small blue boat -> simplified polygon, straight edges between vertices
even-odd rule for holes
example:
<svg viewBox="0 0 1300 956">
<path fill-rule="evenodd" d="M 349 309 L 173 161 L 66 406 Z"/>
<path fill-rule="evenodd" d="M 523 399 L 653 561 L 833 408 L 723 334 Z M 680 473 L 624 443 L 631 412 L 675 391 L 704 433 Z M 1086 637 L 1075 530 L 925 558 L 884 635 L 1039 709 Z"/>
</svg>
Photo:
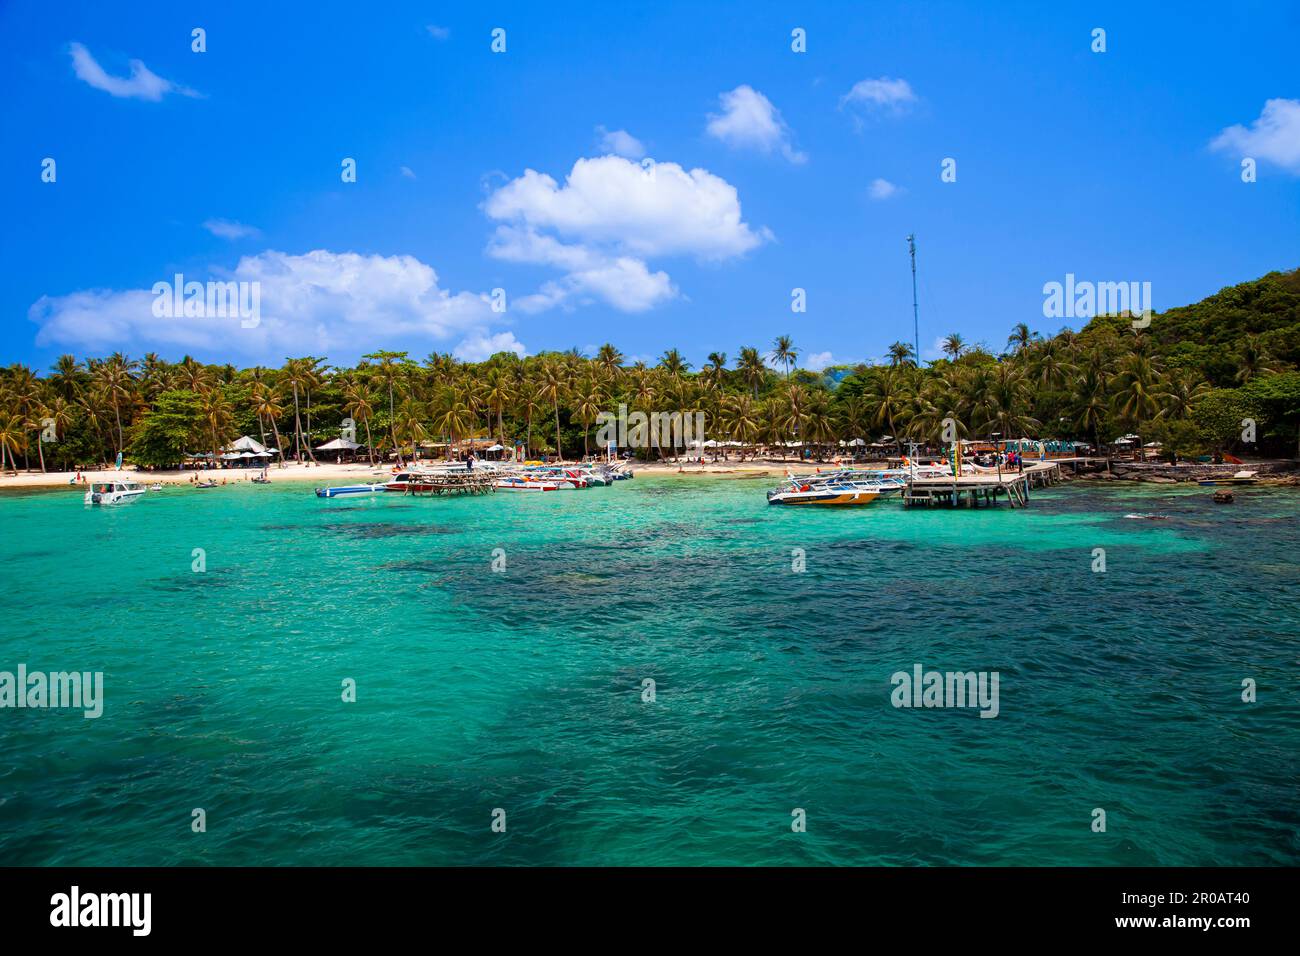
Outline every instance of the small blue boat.
<svg viewBox="0 0 1300 956">
<path fill-rule="evenodd" d="M 320 498 L 331 498 L 349 495 L 366 494 L 385 491 L 385 484 L 363 484 L 315 489 L 316 496 Z"/>
</svg>

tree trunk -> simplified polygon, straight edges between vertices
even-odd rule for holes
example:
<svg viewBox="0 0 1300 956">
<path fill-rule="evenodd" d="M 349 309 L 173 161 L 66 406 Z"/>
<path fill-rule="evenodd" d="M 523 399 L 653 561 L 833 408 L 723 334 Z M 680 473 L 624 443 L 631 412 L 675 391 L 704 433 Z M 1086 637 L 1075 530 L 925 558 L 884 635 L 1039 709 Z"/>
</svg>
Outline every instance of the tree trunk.
<svg viewBox="0 0 1300 956">
<path fill-rule="evenodd" d="M 395 416 L 393 388 L 391 378 L 388 384 L 388 391 L 390 402 L 390 436 L 393 442 L 394 450 L 396 454 L 399 467 L 405 468 L 404 456 L 398 443 L 395 430 Z"/>
<path fill-rule="evenodd" d="M 295 456 L 298 463 L 302 463 L 301 432 L 301 420 L 299 406 L 299 399 L 296 381 L 293 386 L 294 403 L 295 411 Z"/>
<path fill-rule="evenodd" d="M 277 457 L 279 466 L 283 468 L 283 459 L 281 439 L 278 432 L 278 426 L 274 418 L 271 418 L 272 427 L 277 449 L 280 453 Z"/>
<path fill-rule="evenodd" d="M 367 444 L 369 462 L 372 467 L 375 465 L 373 447 L 370 427 L 368 417 L 364 421 L 366 430 Z"/>
<path fill-rule="evenodd" d="M 556 434 L 557 443 L 556 444 L 557 462 L 563 460 L 560 433 L 560 429 L 558 417 L 558 399 L 553 404 L 554 409 Z"/>
</svg>

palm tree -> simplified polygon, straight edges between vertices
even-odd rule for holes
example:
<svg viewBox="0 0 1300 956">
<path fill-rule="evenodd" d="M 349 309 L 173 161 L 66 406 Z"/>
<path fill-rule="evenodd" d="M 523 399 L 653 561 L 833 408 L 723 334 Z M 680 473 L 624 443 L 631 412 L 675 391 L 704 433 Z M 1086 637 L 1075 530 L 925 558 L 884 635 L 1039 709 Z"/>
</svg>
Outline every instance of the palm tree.
<svg viewBox="0 0 1300 956">
<path fill-rule="evenodd" d="M 907 402 L 907 383 L 901 370 L 896 365 L 878 370 L 872 377 L 864 396 L 876 426 L 886 425 L 898 449 L 901 453 L 902 445 L 896 422 L 898 418 L 905 410 Z"/>
<path fill-rule="evenodd" d="M 611 344 L 607 343 L 600 346 L 597 352 L 596 361 L 601 368 L 611 380 L 616 380 L 620 371 L 624 357 L 622 353 Z"/>
<path fill-rule="evenodd" d="M 953 332 L 946 336 L 943 342 L 942 351 L 954 361 L 961 357 L 966 348 L 965 342 L 963 338 L 959 333 Z"/>
<path fill-rule="evenodd" d="M 1134 429 L 1139 428 L 1143 422 L 1151 420 L 1160 409 L 1161 403 L 1156 370 L 1151 360 L 1141 355 L 1129 354 L 1122 360 L 1115 382 L 1116 389 L 1112 402 L 1114 411 L 1118 418 Z M 1145 456 L 1139 432 L 1138 448 L 1140 458 Z"/>
<path fill-rule="evenodd" d="M 896 341 L 889 346 L 888 351 L 891 367 L 896 367 L 915 364 L 914 359 L 914 347 L 910 344 Z"/>
<path fill-rule="evenodd" d="M 302 463 L 303 441 L 299 399 L 300 391 L 307 389 L 315 374 L 315 359 L 307 358 L 287 358 L 282 371 L 286 381 L 291 387 L 293 396 L 295 431 L 295 455 L 298 462 Z M 306 450 L 309 458 L 315 463 L 314 456 L 308 435 Z"/>
<path fill-rule="evenodd" d="M 106 360 L 96 365 L 92 374 L 106 399 L 112 406 L 116 422 L 118 440 L 116 450 L 119 453 L 123 452 L 125 444 L 121 411 L 122 404 L 131 399 L 134 382 L 133 373 L 139 363 L 125 357 L 121 352 L 115 352 Z"/>
<path fill-rule="evenodd" d="M 1028 347 L 1031 342 L 1037 337 L 1036 333 L 1032 333 L 1027 325 L 1022 322 L 1013 327 L 1012 333 L 1006 342 L 1013 354 L 1018 354 Z"/>
<path fill-rule="evenodd" d="M 549 361 L 540 369 L 540 386 L 538 394 L 539 401 L 548 402 L 553 406 L 557 460 L 563 460 L 558 408 L 559 400 L 566 390 L 566 381 L 562 367 L 554 361 Z"/>
<path fill-rule="evenodd" d="M 407 362 L 408 352 L 381 351 L 363 355 L 363 361 L 378 363 L 377 375 L 387 386 L 389 410 L 390 433 L 400 466 L 404 465 L 400 445 L 397 439 L 394 400 L 394 388 L 401 365 Z"/>
<path fill-rule="evenodd" d="M 284 408 L 280 403 L 277 387 L 265 387 L 252 395 L 252 402 L 254 409 L 260 420 L 264 419 L 270 422 L 274 438 L 280 466 L 283 467 L 283 457 L 282 444 L 278 429 L 278 419 L 284 415 Z"/>
<path fill-rule="evenodd" d="M 465 402 L 461 401 L 451 390 L 444 394 L 444 404 L 441 412 L 435 419 L 435 428 L 449 437 L 448 450 L 448 460 L 454 460 L 457 440 L 462 434 L 467 434 L 471 429 L 471 411 Z"/>
<path fill-rule="evenodd" d="M 504 446 L 506 442 L 504 424 L 504 409 L 510 405 L 513 395 L 513 387 L 510 377 L 502 368 L 489 368 L 484 384 L 484 401 L 489 410 L 495 413 L 497 429 L 497 442 Z"/>
<path fill-rule="evenodd" d="M 1256 334 L 1248 334 L 1237 354 L 1238 369 L 1235 376 L 1237 382 L 1244 384 L 1259 376 L 1277 373 L 1277 369 L 1274 365 L 1272 356 L 1260 340 L 1260 336 Z"/>
<path fill-rule="evenodd" d="M 57 359 L 53 369 L 53 373 L 48 380 L 49 384 L 68 402 L 76 401 L 81 395 L 84 389 L 88 376 L 81 363 L 72 355 L 64 354 Z"/>
<path fill-rule="evenodd" d="M 1156 417 L 1165 420 L 1184 420 L 1190 417 L 1191 408 L 1211 390 L 1209 384 L 1193 371 L 1177 371 L 1168 376 L 1160 390 L 1159 397 L 1161 408 Z"/>
<path fill-rule="evenodd" d="M 666 371 L 670 377 L 677 378 L 689 370 L 690 365 L 686 363 L 678 350 L 674 348 L 664 352 L 660 359 L 659 366 Z"/>
<path fill-rule="evenodd" d="M 199 410 L 207 426 L 212 443 L 211 447 L 215 461 L 220 455 L 221 447 L 232 437 L 231 426 L 233 419 L 233 407 L 221 386 L 211 386 L 199 394 Z"/>
<path fill-rule="evenodd" d="M 746 443 L 758 432 L 759 424 L 753 400 L 746 394 L 741 393 L 727 396 L 722 399 L 718 416 L 722 434 L 734 440 Z"/>
<path fill-rule="evenodd" d="M 789 379 L 791 365 L 797 360 L 798 350 L 793 344 L 791 337 L 787 335 L 780 335 L 774 341 L 771 354 L 773 359 L 784 364 L 786 379 Z"/>
<path fill-rule="evenodd" d="M 362 382 L 355 378 L 349 377 L 343 380 L 342 385 L 345 399 L 344 410 L 354 420 L 360 420 L 365 427 L 366 443 L 369 462 L 373 468 L 375 463 L 370 424 L 374 411 L 369 395 Z"/>
<path fill-rule="evenodd" d="M 701 376 L 716 387 L 721 388 L 725 382 L 725 378 L 727 359 L 726 353 L 720 352 L 712 352 L 708 354 L 707 363 L 702 370 Z"/>
<path fill-rule="evenodd" d="M 5 468 L 6 456 L 13 474 L 18 474 L 18 469 L 15 452 L 26 449 L 27 435 L 24 421 L 21 417 L 10 411 L 0 411 L 0 470 Z"/>
<path fill-rule="evenodd" d="M 750 386 L 753 398 L 757 400 L 759 388 L 764 382 L 768 370 L 758 349 L 753 347 L 741 347 L 737 369 L 745 383 Z"/>
<path fill-rule="evenodd" d="M 584 425 L 583 437 L 584 449 L 584 459 L 589 455 L 589 447 L 588 443 L 589 433 L 591 427 L 600 413 L 602 404 L 600 392 L 594 381 L 589 380 L 575 397 L 576 403 L 573 412 Z"/>
</svg>

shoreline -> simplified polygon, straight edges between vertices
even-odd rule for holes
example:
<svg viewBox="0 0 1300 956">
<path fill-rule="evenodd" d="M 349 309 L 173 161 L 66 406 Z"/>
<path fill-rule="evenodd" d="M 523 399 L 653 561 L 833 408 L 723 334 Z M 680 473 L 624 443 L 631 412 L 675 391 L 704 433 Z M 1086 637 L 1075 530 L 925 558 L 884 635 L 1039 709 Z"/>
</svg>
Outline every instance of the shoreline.
<svg viewBox="0 0 1300 956">
<path fill-rule="evenodd" d="M 141 471 L 125 466 L 121 471 L 110 469 L 80 472 L 83 481 L 76 481 L 77 472 L 28 472 L 0 475 L 0 490 L 82 488 L 94 481 L 129 480 L 148 485 L 187 486 L 198 480 L 215 480 L 220 484 L 247 484 L 261 469 L 232 469 L 168 471 Z M 1224 466 L 1187 465 L 1178 467 L 1148 463 L 1121 462 L 1114 465 L 1119 471 L 1073 474 L 1063 469 L 1063 482 L 1082 481 L 1127 484 L 1195 485 L 1201 479 L 1237 469 L 1259 470 L 1261 474 L 1254 487 L 1294 487 L 1300 485 L 1300 470 L 1276 471 L 1277 462 Z M 764 478 L 782 479 L 789 468 L 802 472 L 831 470 L 840 467 L 883 467 L 883 463 L 838 464 L 766 459 L 754 461 L 679 462 L 632 463 L 634 474 L 691 477 L 731 477 L 737 480 Z M 389 478 L 394 472 L 393 464 L 345 463 L 290 463 L 269 468 L 270 481 L 323 486 Z M 420 463 L 437 467 L 447 463 L 439 461 Z"/>
</svg>

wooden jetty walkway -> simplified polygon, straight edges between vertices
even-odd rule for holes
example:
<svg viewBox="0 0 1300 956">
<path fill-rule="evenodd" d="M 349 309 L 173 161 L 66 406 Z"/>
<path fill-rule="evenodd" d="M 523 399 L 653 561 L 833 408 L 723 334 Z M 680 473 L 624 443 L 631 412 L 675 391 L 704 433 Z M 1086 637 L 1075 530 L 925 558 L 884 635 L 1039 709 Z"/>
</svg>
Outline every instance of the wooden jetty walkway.
<svg viewBox="0 0 1300 956">
<path fill-rule="evenodd" d="M 1013 508 L 1027 506 L 1031 487 L 1038 487 L 1057 483 L 1062 480 L 1061 463 L 1057 461 L 1027 463 L 1022 471 L 1005 470 L 1001 472 L 973 472 L 959 476 L 908 478 L 902 499 L 906 507 L 983 507 L 995 505 L 1000 494 L 1005 497 Z"/>
<path fill-rule="evenodd" d="M 496 475 L 481 471 L 466 470 L 453 472 L 411 472 L 410 482 L 405 490 L 404 494 L 415 496 L 426 495 L 437 496 L 467 494 L 487 494 L 496 492 Z"/>
</svg>

